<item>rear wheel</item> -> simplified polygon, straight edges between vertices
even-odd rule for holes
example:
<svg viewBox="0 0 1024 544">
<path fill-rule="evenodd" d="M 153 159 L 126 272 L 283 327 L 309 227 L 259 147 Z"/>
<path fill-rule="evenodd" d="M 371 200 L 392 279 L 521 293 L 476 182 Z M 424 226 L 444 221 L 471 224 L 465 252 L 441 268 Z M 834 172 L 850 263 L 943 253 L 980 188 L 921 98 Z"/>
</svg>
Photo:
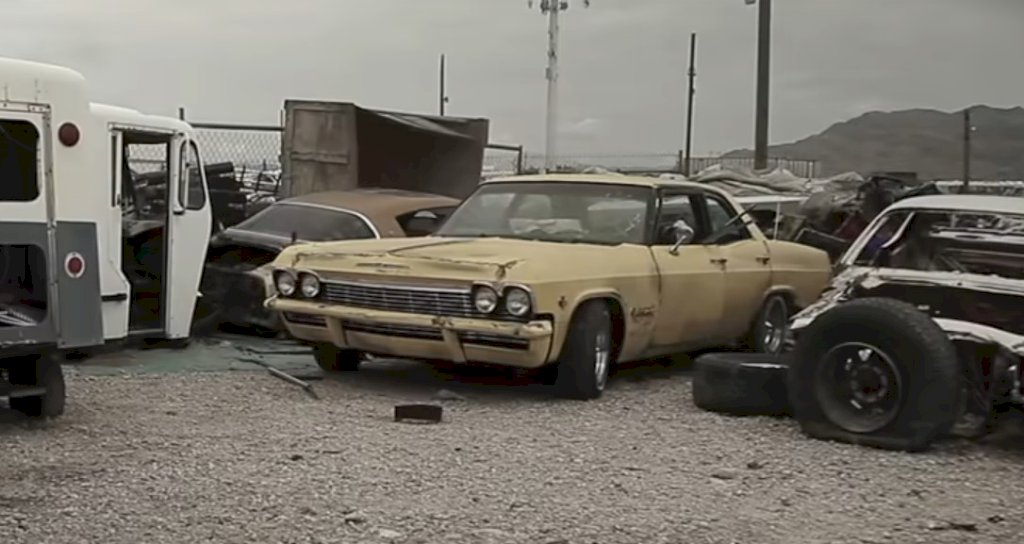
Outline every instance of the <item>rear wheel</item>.
<svg viewBox="0 0 1024 544">
<path fill-rule="evenodd" d="M 9 398 L 10 408 L 33 418 L 56 418 L 64 413 L 66 396 L 65 382 L 60 362 L 50 355 L 39 355 L 11 360 L 7 364 L 9 383 L 14 386 L 41 387 L 45 390 L 41 395 Z"/>
<path fill-rule="evenodd" d="M 327 343 L 319 343 L 314 346 L 314 356 L 320 368 L 326 372 L 351 372 L 359 370 L 362 360 L 362 354 L 356 350 L 338 348 L 337 346 Z"/>
<path fill-rule="evenodd" d="M 764 302 L 753 325 L 750 335 L 746 343 L 751 350 L 761 353 L 778 354 L 782 352 L 790 316 L 790 306 L 786 297 L 782 295 L 771 295 Z"/>
<path fill-rule="evenodd" d="M 555 386 L 561 397 L 579 400 L 595 399 L 601 396 L 606 386 L 613 355 L 613 332 L 611 316 L 608 306 L 604 301 L 595 300 L 586 302 L 577 309 L 571 322 L 569 331 L 564 343 L 555 381 Z"/>
</svg>

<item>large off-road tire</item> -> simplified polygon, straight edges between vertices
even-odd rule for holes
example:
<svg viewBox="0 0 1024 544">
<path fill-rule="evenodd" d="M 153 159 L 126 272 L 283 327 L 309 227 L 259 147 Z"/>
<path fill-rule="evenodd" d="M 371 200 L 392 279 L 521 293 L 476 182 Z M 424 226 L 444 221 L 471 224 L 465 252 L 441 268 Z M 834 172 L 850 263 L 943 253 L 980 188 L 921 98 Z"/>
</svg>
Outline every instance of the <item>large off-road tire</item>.
<svg viewBox="0 0 1024 544">
<path fill-rule="evenodd" d="M 555 389 L 560 397 L 577 400 L 587 400 L 600 398 L 606 386 L 614 352 L 612 319 L 607 303 L 600 300 L 586 301 L 575 311 L 561 353 L 556 372 Z"/>
<path fill-rule="evenodd" d="M 790 413 L 787 391 L 787 365 L 779 355 L 724 352 L 703 354 L 694 361 L 694 375 L 692 383 L 693 403 L 704 410 L 739 416 L 782 416 Z"/>
<path fill-rule="evenodd" d="M 61 365 L 59 359 L 47 354 L 19 358 L 6 363 L 9 381 L 13 385 L 45 387 L 45 394 L 27 397 L 18 397 L 9 399 L 10 408 L 33 418 L 56 418 L 64 413 L 66 397 L 65 383 Z"/>
<path fill-rule="evenodd" d="M 844 303 L 820 315 L 801 333 L 790 361 L 789 398 L 796 418 L 807 436 L 900 451 L 921 451 L 949 433 L 960 413 L 964 374 L 954 346 L 947 336 L 931 318 L 910 304 L 886 298 L 865 298 Z"/>
<path fill-rule="evenodd" d="M 362 362 L 362 353 L 356 350 L 338 348 L 337 346 L 327 343 L 319 343 L 313 346 L 315 359 L 322 370 L 326 372 L 353 372 L 359 370 Z"/>
<path fill-rule="evenodd" d="M 778 354 L 782 352 L 785 342 L 785 336 L 788 329 L 791 311 L 791 306 L 787 297 L 780 294 L 774 294 L 766 298 L 753 322 L 750 333 L 744 343 L 751 350 L 758 353 Z"/>
</svg>

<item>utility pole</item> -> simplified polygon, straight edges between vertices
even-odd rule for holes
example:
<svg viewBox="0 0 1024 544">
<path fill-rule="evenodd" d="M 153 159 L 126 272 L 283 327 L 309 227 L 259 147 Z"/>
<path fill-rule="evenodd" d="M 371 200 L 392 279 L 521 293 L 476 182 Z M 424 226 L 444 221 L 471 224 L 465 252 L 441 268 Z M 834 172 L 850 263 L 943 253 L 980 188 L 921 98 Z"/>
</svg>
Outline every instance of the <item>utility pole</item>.
<svg viewBox="0 0 1024 544">
<path fill-rule="evenodd" d="M 971 133 L 973 129 L 971 122 L 970 107 L 964 109 L 963 114 L 963 174 L 963 178 L 960 193 L 965 194 L 969 191 L 969 187 L 971 176 Z"/>
<path fill-rule="evenodd" d="M 747 5 L 756 3 L 758 8 L 757 65 L 757 79 L 755 125 L 755 141 L 754 164 L 755 169 L 765 169 L 768 165 L 769 115 L 769 102 L 770 64 L 772 0 L 745 0 Z"/>
<path fill-rule="evenodd" d="M 687 113 L 685 143 L 685 159 L 682 168 L 684 176 L 690 176 L 692 142 L 693 113 L 695 90 L 695 81 L 696 73 L 695 69 L 696 47 L 697 36 L 696 33 L 691 33 L 690 40 L 690 51 L 688 75 L 688 90 Z"/>
<path fill-rule="evenodd" d="M 445 110 L 446 104 L 450 101 L 446 93 L 446 58 L 445 54 L 441 54 L 440 58 L 439 91 L 439 106 L 440 116 L 445 116 Z"/>
<path fill-rule="evenodd" d="M 558 95 L 558 56 L 559 34 L 559 13 L 569 8 L 569 2 L 565 0 L 540 0 L 540 11 L 548 16 L 549 35 L 548 60 L 546 75 L 547 83 L 546 144 L 544 166 L 542 172 L 546 173 L 554 170 L 557 150 Z M 589 7 L 589 0 L 584 0 L 584 7 Z M 532 0 L 527 3 L 532 8 Z"/>
</svg>

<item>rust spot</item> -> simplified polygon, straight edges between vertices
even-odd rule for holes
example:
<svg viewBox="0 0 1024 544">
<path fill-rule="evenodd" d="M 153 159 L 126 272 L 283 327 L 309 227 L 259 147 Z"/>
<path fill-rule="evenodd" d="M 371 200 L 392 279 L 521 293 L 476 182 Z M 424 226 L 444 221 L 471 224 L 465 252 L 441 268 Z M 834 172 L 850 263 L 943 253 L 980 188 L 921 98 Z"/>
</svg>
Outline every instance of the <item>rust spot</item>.
<svg viewBox="0 0 1024 544">
<path fill-rule="evenodd" d="M 559 299 L 557 303 L 560 308 L 563 309 L 567 306 L 567 299 L 563 294 Z"/>
<path fill-rule="evenodd" d="M 645 319 L 649 319 L 654 317 L 655 311 L 653 306 L 649 306 L 645 307 L 641 307 L 639 308 L 635 307 L 630 310 L 630 317 L 636 321 Z"/>
</svg>

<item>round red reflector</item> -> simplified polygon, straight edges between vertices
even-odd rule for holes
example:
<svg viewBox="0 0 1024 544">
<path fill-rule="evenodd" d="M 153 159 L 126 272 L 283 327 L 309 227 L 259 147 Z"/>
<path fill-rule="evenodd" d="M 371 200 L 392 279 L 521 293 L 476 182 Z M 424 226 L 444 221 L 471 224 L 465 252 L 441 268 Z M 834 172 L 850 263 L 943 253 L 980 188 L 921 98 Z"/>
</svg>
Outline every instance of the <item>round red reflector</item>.
<svg viewBox="0 0 1024 544">
<path fill-rule="evenodd" d="M 68 254 L 65 260 L 65 269 L 68 275 L 73 278 L 78 278 L 82 276 L 85 270 L 85 262 L 80 254 L 73 252 Z"/>
<path fill-rule="evenodd" d="M 80 132 L 78 128 L 75 124 L 68 122 L 64 122 L 60 127 L 58 131 L 58 138 L 63 145 L 70 147 L 76 145 L 80 138 Z"/>
</svg>

